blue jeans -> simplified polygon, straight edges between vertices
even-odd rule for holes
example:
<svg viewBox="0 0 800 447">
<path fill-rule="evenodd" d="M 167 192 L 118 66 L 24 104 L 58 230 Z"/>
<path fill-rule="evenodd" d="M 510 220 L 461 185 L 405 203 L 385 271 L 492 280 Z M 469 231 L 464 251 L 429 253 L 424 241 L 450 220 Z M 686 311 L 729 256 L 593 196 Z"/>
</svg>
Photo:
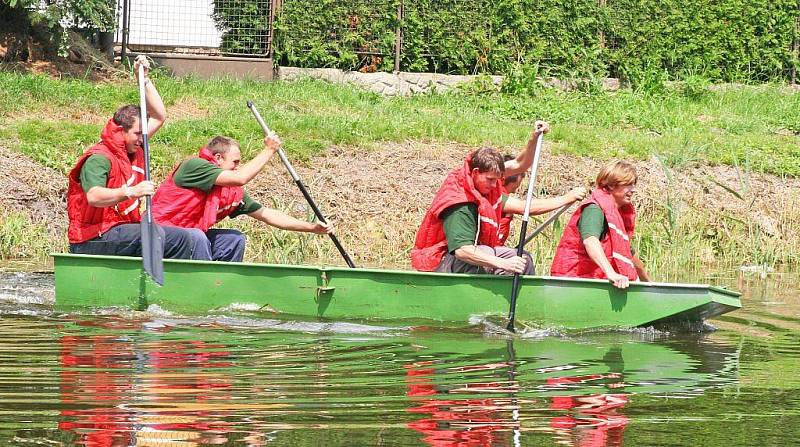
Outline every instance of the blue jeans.
<svg viewBox="0 0 800 447">
<path fill-rule="evenodd" d="M 211 229 L 204 233 L 199 229 L 185 229 L 189 234 L 192 242 L 193 252 L 191 259 L 198 260 L 226 261 L 231 262 L 242 262 L 244 254 L 246 238 L 244 234 L 239 231 L 230 229 Z"/>
<path fill-rule="evenodd" d="M 121 224 L 116 226 L 94 239 L 78 244 L 70 244 L 69 251 L 75 254 L 130 256 L 142 256 L 141 237 L 141 228 L 139 223 Z M 164 258 L 181 259 L 192 259 L 193 243 L 191 236 L 188 230 L 174 227 L 155 225 L 158 236 L 153 240 L 161 240 L 164 244 Z"/>
</svg>

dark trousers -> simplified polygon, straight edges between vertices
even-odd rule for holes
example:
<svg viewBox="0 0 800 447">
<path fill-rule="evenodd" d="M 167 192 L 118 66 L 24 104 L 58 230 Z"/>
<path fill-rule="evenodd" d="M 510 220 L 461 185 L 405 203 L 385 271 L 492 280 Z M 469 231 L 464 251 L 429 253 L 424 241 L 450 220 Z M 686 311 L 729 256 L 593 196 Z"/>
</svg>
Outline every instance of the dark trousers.
<svg viewBox="0 0 800 447">
<path fill-rule="evenodd" d="M 493 269 L 467 263 L 458 259 L 450 253 L 446 253 L 435 271 L 446 273 L 473 273 L 503 275 L 514 275 L 511 272 L 500 269 Z M 516 256 L 516 249 L 504 246 L 494 247 L 484 245 L 480 245 L 476 248 L 487 254 L 492 255 L 506 259 Z M 531 256 L 527 251 L 523 251 L 523 256 L 527 261 L 527 266 L 524 275 L 534 275 L 534 267 Z"/>
<path fill-rule="evenodd" d="M 69 252 L 76 254 L 130 256 L 141 256 L 142 252 L 141 241 L 141 228 L 139 224 L 119 224 L 97 238 L 78 244 L 70 244 Z M 164 258 L 181 259 L 192 259 L 193 243 L 191 235 L 188 230 L 174 227 L 155 225 L 156 231 L 160 237 L 153 240 L 164 240 Z"/>
<path fill-rule="evenodd" d="M 230 262 L 241 262 L 244 256 L 246 239 L 244 234 L 239 231 L 230 229 L 210 229 L 205 233 L 198 229 L 186 229 L 192 241 L 193 252 L 192 259 L 197 260 L 227 261 Z"/>
</svg>

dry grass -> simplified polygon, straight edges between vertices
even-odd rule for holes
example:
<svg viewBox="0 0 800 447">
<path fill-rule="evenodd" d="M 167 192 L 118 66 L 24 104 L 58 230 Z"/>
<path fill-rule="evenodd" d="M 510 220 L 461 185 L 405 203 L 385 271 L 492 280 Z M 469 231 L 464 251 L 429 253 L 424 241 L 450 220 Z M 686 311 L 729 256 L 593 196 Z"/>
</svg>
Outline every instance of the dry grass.
<svg viewBox="0 0 800 447">
<path fill-rule="evenodd" d="M 657 159 L 637 163 L 640 179 L 636 201 L 639 213 L 638 242 L 640 252 L 660 279 L 679 277 L 682 272 L 746 264 L 787 262 L 796 265 L 800 244 L 800 237 L 794 229 L 800 213 L 800 180 L 743 172 L 734 167 L 716 166 L 668 169 Z M 304 163 L 294 161 L 295 168 L 326 215 L 335 222 L 339 238 L 359 266 L 398 268 L 409 268 L 407 255 L 422 217 L 447 172 L 458 165 L 471 147 L 453 143 L 404 142 L 382 144 L 370 150 L 354 147 L 333 147 Z M 28 214 L 33 224 L 45 224 L 52 238 L 51 250 L 63 249 L 66 218 L 64 199 L 66 180 L 58 173 L 6 149 L 0 148 L 0 189 L 6 192 L 0 202 L 6 208 Z M 249 235 L 248 260 L 256 261 L 345 265 L 328 238 L 311 235 L 294 234 L 268 228 L 252 219 L 241 218 L 223 224 L 244 229 Z M 312 212 L 276 156 L 270 164 L 247 188 L 252 196 L 265 205 L 281 209 L 300 218 L 309 218 Z M 552 155 L 546 144 L 538 177 L 539 189 L 544 196 L 560 194 L 577 185 L 585 185 L 597 172 L 602 162 L 583 157 Z M 539 272 L 547 269 L 561 230 L 557 224 L 554 229 L 545 232 L 529 247 L 536 252 Z M 508 153 L 519 148 L 501 148 Z M 568 217 L 568 213 L 560 219 L 562 225 Z"/>
</svg>

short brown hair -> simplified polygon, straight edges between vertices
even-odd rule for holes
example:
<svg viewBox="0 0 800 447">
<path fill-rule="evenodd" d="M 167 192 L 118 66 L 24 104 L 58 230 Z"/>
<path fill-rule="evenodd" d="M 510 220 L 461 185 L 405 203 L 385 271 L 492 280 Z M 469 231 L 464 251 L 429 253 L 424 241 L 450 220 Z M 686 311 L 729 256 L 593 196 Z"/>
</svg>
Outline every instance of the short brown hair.
<svg viewBox="0 0 800 447">
<path fill-rule="evenodd" d="M 210 140 L 206 147 L 212 154 L 223 154 L 228 152 L 232 146 L 237 148 L 241 147 L 235 139 L 223 136 L 216 136 Z"/>
<path fill-rule="evenodd" d="M 477 169 L 481 172 L 494 172 L 505 173 L 505 163 L 503 155 L 496 149 L 489 147 L 484 147 L 473 152 L 471 156 L 470 169 Z"/>
<path fill-rule="evenodd" d="M 632 185 L 637 183 L 638 179 L 635 167 L 632 163 L 622 160 L 614 160 L 602 167 L 596 179 L 596 186 L 602 188 L 613 188 L 619 185 Z"/>
<path fill-rule="evenodd" d="M 121 127 L 126 132 L 131 129 L 136 122 L 140 119 L 139 112 L 140 114 L 139 106 L 131 104 L 120 107 L 113 115 L 113 122 Z"/>
</svg>

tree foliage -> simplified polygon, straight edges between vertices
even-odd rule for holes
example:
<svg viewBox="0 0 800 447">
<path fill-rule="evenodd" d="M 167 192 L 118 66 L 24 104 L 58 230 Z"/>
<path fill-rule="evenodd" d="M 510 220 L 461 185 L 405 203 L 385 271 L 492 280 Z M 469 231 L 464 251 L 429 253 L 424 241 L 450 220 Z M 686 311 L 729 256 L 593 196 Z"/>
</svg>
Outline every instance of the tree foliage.
<svg viewBox="0 0 800 447">
<path fill-rule="evenodd" d="M 14 29 L 21 33 L 25 39 L 32 36 L 52 47 L 62 56 L 66 56 L 67 46 L 67 38 L 64 28 L 79 27 L 96 29 L 100 31 L 113 31 L 115 27 L 115 15 L 114 6 L 116 2 L 109 0 L 0 0 L 0 19 L 0 23 L 5 22 L 7 26 L 13 24 Z"/>
<path fill-rule="evenodd" d="M 39 0 L 0 0 L 0 4 L 5 4 L 8 8 L 25 11 L 32 25 L 43 24 L 51 28 L 59 27 L 63 23 L 69 26 L 79 26 L 93 28 L 103 31 L 112 31 L 115 25 L 114 20 L 114 6 L 116 2 L 109 0 L 47 0 L 43 2 Z"/>
</svg>

